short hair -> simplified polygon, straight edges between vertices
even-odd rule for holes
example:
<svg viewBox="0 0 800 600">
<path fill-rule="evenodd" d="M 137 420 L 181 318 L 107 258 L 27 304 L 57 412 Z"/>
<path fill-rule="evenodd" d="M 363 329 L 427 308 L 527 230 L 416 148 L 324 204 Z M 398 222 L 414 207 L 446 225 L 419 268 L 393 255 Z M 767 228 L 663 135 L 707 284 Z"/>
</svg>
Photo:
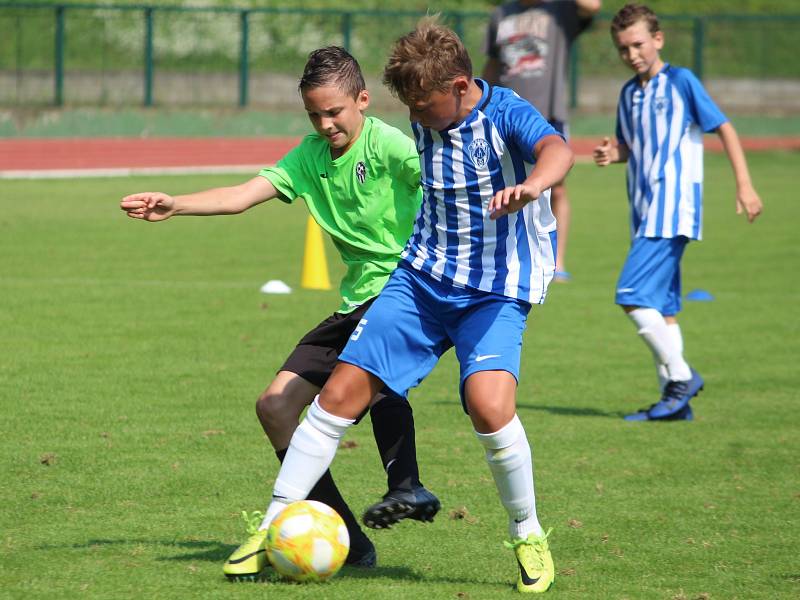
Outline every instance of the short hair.
<svg viewBox="0 0 800 600">
<path fill-rule="evenodd" d="M 341 47 L 335 46 L 330 46 L 315 50 L 310 53 L 298 86 L 300 92 L 324 86 L 337 85 L 344 92 L 355 98 L 366 88 L 365 81 L 359 63 L 348 51 Z"/>
<path fill-rule="evenodd" d="M 658 18 L 654 11 L 647 6 L 642 4 L 630 3 L 622 7 L 615 15 L 611 24 L 611 34 L 613 36 L 640 21 L 645 22 L 651 35 L 661 31 Z"/>
<path fill-rule="evenodd" d="M 426 98 L 434 91 L 445 91 L 455 78 L 462 75 L 472 78 L 472 64 L 468 52 L 459 38 L 453 31 L 438 22 L 438 15 L 422 17 L 415 29 L 397 40 L 393 46 L 383 73 L 383 82 L 404 104 Z"/>
</svg>

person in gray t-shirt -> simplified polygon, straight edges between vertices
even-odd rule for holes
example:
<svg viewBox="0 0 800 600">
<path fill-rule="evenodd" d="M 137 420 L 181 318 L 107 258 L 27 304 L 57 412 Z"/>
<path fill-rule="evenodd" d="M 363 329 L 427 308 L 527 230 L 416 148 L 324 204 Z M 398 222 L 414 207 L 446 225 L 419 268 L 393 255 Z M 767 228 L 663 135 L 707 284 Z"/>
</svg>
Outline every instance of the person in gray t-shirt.
<svg viewBox="0 0 800 600">
<path fill-rule="evenodd" d="M 487 31 L 485 50 L 488 58 L 482 77 L 492 84 L 499 84 L 512 89 L 532 104 L 563 136 L 568 137 L 568 118 L 566 85 L 570 46 L 577 36 L 590 25 L 592 18 L 601 9 L 601 0 L 514 0 L 498 7 L 492 15 Z M 570 217 L 570 206 L 565 186 L 563 182 L 551 188 L 551 204 L 557 220 L 558 241 L 555 280 L 565 281 L 570 278 L 565 266 L 565 256 Z"/>
</svg>

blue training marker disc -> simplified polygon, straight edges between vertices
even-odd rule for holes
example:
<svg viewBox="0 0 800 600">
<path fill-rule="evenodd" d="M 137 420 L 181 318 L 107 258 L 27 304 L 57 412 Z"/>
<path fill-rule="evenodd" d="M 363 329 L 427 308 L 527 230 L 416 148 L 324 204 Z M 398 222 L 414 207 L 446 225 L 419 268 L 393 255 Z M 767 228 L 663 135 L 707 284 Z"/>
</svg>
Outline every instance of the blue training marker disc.
<svg viewBox="0 0 800 600">
<path fill-rule="evenodd" d="M 686 294 L 686 300 L 688 301 L 709 302 L 714 300 L 714 296 L 709 292 L 705 290 L 701 289 L 694 289 Z"/>
</svg>

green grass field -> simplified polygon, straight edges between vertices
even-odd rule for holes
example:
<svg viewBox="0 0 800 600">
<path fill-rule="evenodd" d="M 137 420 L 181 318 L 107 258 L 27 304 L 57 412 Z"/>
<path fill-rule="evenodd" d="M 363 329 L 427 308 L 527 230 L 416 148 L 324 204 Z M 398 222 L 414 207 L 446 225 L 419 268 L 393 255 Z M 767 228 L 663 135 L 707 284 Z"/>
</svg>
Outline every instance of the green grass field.
<svg viewBox="0 0 800 600">
<path fill-rule="evenodd" d="M 0 598 L 199 598 L 468 599 L 514 598 L 515 560 L 501 545 L 507 523 L 481 452 L 458 402 L 456 361 L 449 354 L 413 395 L 423 482 L 443 499 L 443 511 L 433 524 L 403 523 L 392 530 L 369 533 L 378 548 L 380 566 L 372 571 L 346 569 L 328 584 L 303 586 L 272 581 L 230 585 L 221 574 L 221 563 L 244 537 L 237 512 L 265 508 L 277 466 L 254 415 L 254 400 L 299 337 L 338 305 L 336 292 L 297 291 L 289 296 L 264 296 L 257 290 L 268 278 L 298 286 L 306 211 L 274 202 L 238 217 L 186 218 L 155 225 L 128 220 L 116 207 L 122 194 L 148 189 L 178 192 L 238 181 L 239 176 L 0 182 L 0 406 L 2 410 L 0 513 Z M 690 245 L 684 260 L 684 291 L 702 287 L 715 295 L 713 303 L 687 303 L 681 316 L 689 361 L 706 377 L 706 390 L 695 402 L 696 422 L 627 424 L 619 416 L 655 400 L 656 380 L 649 354 L 612 300 L 615 279 L 629 243 L 623 169 L 576 165 L 570 180 L 574 217 L 569 260 L 573 283 L 553 286 L 546 305 L 534 308 L 526 337 L 518 405 L 535 453 L 539 515 L 551 534 L 558 578 L 548 597 L 570 599 L 784 599 L 800 597 L 800 569 L 797 562 L 800 515 L 798 386 L 800 263 L 796 234 L 800 211 L 795 195 L 796 153 L 751 155 L 751 169 L 767 210 L 754 227 L 733 213 L 733 180 L 723 157 L 707 156 L 705 242 Z M 332 470 L 357 513 L 380 496 L 385 483 L 368 422 L 347 433 L 356 446 L 339 451 Z M 330 246 L 328 255 L 333 277 L 341 273 Z M 468 519 L 449 516 L 463 507 Z"/>
</svg>

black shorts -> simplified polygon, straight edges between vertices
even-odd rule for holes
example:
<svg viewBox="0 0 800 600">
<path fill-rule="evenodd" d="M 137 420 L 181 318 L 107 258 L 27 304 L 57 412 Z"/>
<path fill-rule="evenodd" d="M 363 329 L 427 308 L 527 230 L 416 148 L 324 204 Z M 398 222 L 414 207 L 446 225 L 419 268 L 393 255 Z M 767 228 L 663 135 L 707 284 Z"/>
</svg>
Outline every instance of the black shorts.
<svg viewBox="0 0 800 600">
<path fill-rule="evenodd" d="M 338 362 L 338 358 L 348 341 L 353 331 L 367 310 L 374 300 L 374 297 L 348 314 L 334 313 L 320 323 L 300 340 L 294 350 L 286 360 L 280 370 L 294 373 L 318 387 L 323 387 Z"/>
</svg>

